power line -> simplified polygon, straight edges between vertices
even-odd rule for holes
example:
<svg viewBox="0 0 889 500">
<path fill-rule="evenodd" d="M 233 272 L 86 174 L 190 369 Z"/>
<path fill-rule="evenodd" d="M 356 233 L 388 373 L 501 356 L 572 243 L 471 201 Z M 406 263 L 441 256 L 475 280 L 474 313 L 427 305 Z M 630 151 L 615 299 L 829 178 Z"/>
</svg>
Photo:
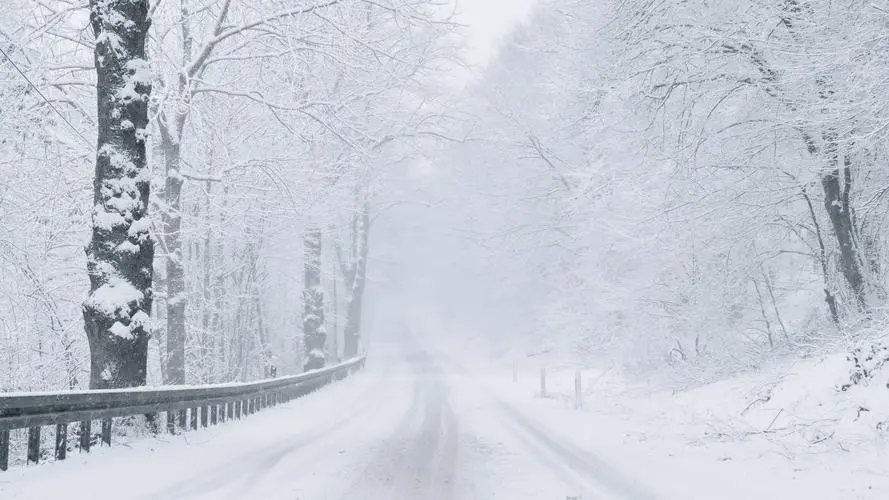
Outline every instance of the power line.
<svg viewBox="0 0 889 500">
<path fill-rule="evenodd" d="M 30 79 L 26 74 L 12 59 L 4 49 L 0 46 L 0 53 L 9 61 L 12 66 L 25 80 L 57 115 L 80 137 L 90 148 L 94 149 L 94 144 L 85 137 L 45 96 L 41 91 Z"/>
</svg>

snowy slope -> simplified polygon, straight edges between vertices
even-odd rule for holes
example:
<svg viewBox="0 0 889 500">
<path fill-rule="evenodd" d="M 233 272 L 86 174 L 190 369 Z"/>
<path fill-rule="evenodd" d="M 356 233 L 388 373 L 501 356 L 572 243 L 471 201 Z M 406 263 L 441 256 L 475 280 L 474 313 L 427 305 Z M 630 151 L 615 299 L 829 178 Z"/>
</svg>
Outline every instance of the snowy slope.
<svg viewBox="0 0 889 500">
<path fill-rule="evenodd" d="M 787 368 L 743 376 L 676 393 L 631 386 L 607 373 L 584 372 L 584 409 L 575 409 L 572 395 L 574 370 L 552 370 L 547 374 L 548 398 L 540 398 L 538 370 L 520 370 L 517 383 L 504 368 L 486 371 L 485 383 L 553 436 L 558 436 L 608 459 L 612 466 L 643 472 L 646 484 L 654 486 L 664 498 L 745 500 L 752 499 L 804 499 L 808 500 L 873 499 L 889 497 L 889 465 L 882 421 L 889 418 L 889 392 L 885 387 L 885 374 L 876 376 L 871 384 L 842 391 L 838 388 L 848 377 L 849 365 L 842 354 L 804 361 Z"/>
</svg>

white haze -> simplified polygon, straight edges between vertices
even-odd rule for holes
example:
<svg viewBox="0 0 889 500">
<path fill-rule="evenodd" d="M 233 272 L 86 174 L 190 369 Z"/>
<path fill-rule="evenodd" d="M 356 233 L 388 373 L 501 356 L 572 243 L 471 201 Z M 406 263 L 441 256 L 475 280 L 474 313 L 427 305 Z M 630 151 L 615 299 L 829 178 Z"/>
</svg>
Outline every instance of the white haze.
<svg viewBox="0 0 889 500">
<path fill-rule="evenodd" d="M 308 15 L 279 12 L 313 0 L 192 0 L 203 7 L 183 18 L 184 0 L 156 0 L 148 51 L 153 79 L 148 145 L 154 263 L 154 300 L 147 372 L 149 385 L 237 383 L 302 372 L 310 359 L 329 364 L 367 351 L 367 371 L 255 419 L 163 440 L 120 432 L 134 444 L 36 472 L 0 477 L 0 497 L 21 499 L 65 497 L 63 489 L 113 478 L 105 498 L 128 498 L 126 471 L 145 470 L 133 487 L 156 498 L 231 498 L 506 499 L 875 500 L 889 497 L 889 391 L 889 230 L 889 13 L 871 0 L 339 0 Z M 97 82 L 85 2 L 0 0 L 0 120 L 0 393 L 87 389 L 91 363 L 81 307 L 90 287 L 83 247 L 93 227 Z M 174 330 L 181 334 L 183 380 L 170 379 Z M 244 28 L 194 62 L 194 53 L 235 26 Z M 24 431 L 15 431 L 17 467 L 22 466 Z M 122 297 L 111 295 L 104 309 L 117 314 Z M 184 291 L 171 294 L 170 274 L 182 279 Z M 167 191 L 184 178 L 181 198 Z M 163 223 L 181 216 L 181 231 Z M 181 324 L 169 318 L 184 303 Z M 320 234 L 321 248 L 305 246 Z M 360 339 L 347 353 L 346 337 Z"/>
</svg>

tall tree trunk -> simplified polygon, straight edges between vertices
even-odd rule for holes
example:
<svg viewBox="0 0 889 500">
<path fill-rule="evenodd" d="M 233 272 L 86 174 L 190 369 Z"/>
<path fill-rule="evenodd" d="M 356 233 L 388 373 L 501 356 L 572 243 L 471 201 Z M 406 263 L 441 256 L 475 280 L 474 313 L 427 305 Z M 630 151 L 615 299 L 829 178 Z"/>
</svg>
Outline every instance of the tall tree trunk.
<svg viewBox="0 0 889 500">
<path fill-rule="evenodd" d="M 853 294 L 856 304 L 860 310 L 866 310 L 867 306 L 866 297 L 866 284 L 862 270 L 862 264 L 857 243 L 854 215 L 850 200 L 850 193 L 852 184 L 851 161 L 847 154 L 843 157 L 841 170 L 837 141 L 832 138 L 827 141 L 827 156 L 833 168 L 821 176 L 821 180 L 824 193 L 824 200 L 825 208 L 829 216 L 840 250 L 840 269 Z"/>
<path fill-rule="evenodd" d="M 182 214 L 181 193 L 184 179 L 181 173 L 181 141 L 191 102 L 190 84 L 184 72 L 180 72 L 178 80 L 177 96 L 179 100 L 172 114 L 162 113 L 159 122 L 162 149 L 164 153 L 165 165 L 165 179 L 162 218 L 164 244 L 167 254 L 165 266 L 166 299 L 167 369 L 168 384 L 184 384 L 186 380 L 185 368 L 186 316 L 187 296 L 185 290 L 185 281 L 181 234 Z M 193 47 L 193 39 L 190 29 L 191 17 L 188 0 L 181 0 L 179 24 L 183 43 L 182 50 L 182 63 L 190 60 Z"/>
<path fill-rule="evenodd" d="M 340 354 L 339 341 L 339 301 L 337 281 L 338 281 L 337 274 L 335 266 L 332 266 L 331 278 L 332 286 L 332 299 L 330 302 L 330 315 L 332 322 L 331 350 L 335 361 L 338 362 L 341 360 Z"/>
<path fill-rule="evenodd" d="M 145 56 L 145 42 L 150 22 L 148 16 L 149 0 L 90 0 L 90 21 L 96 37 L 94 56 L 97 78 L 98 137 L 94 184 L 94 203 L 91 240 L 86 249 L 90 289 L 89 295 L 82 308 L 91 356 L 90 388 L 97 389 L 145 385 L 151 310 L 154 244 L 149 233 L 148 209 L 150 178 L 146 164 L 145 131 L 147 126 L 151 76 Z"/>
<path fill-rule="evenodd" d="M 366 281 L 366 274 L 368 250 L 368 233 L 370 228 L 369 207 L 365 204 L 362 210 L 358 223 L 353 225 L 353 238 L 356 254 L 351 274 L 350 288 L 347 299 L 346 311 L 347 317 L 344 332 L 344 357 L 348 359 L 357 356 L 359 347 L 362 313 L 363 297 Z"/>
<path fill-rule="evenodd" d="M 825 301 L 828 307 L 831 318 L 834 323 L 838 325 L 840 321 L 836 297 L 831 290 L 830 280 L 829 265 L 826 248 L 822 234 L 821 228 L 816 215 L 812 201 L 808 194 L 807 190 L 804 185 L 801 191 L 809 212 L 815 232 L 816 239 L 819 249 L 818 260 L 821 267 L 824 284 Z"/>
<path fill-rule="evenodd" d="M 321 368 L 325 365 L 326 333 L 324 327 L 324 295 L 321 283 L 322 231 L 316 227 L 311 227 L 306 231 L 305 240 L 305 276 L 303 297 L 304 303 L 303 329 L 305 350 L 307 357 L 304 369 L 308 370 Z"/>
<path fill-rule="evenodd" d="M 219 365 L 219 360 L 216 355 L 215 343 L 218 339 L 219 332 L 214 331 L 211 326 L 212 318 L 212 283 L 211 279 L 212 259 L 212 230 L 210 197 L 212 190 L 212 182 L 207 181 L 205 196 L 205 223 L 207 227 L 202 246 L 202 270 L 203 274 L 202 285 L 202 302 L 201 306 L 202 326 L 203 333 L 207 343 L 204 348 L 210 364 L 207 370 L 211 383 L 217 382 L 217 369 Z"/>
<path fill-rule="evenodd" d="M 165 280 L 167 285 L 166 298 L 167 370 L 168 384 L 182 384 L 186 383 L 185 366 L 186 320 L 186 302 L 185 279 L 181 234 L 182 218 L 181 193 L 183 181 L 180 171 L 181 159 L 181 147 L 176 138 L 179 134 L 174 131 L 175 136 L 162 125 L 162 143 L 165 156 L 165 184 L 164 197 L 165 205 L 162 213 L 162 217 L 165 248 L 167 252 Z"/>
</svg>

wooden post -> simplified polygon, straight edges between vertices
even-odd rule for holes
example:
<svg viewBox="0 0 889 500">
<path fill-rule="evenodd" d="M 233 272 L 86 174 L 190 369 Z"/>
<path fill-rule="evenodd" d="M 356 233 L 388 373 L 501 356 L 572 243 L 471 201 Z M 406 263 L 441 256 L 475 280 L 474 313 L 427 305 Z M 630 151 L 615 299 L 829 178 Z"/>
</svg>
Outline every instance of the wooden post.
<svg viewBox="0 0 889 500">
<path fill-rule="evenodd" d="M 210 424 L 214 426 L 217 425 L 218 421 L 218 415 L 219 405 L 217 404 L 213 404 L 210 409 Z"/>
<path fill-rule="evenodd" d="M 8 430 L 2 430 L 0 433 L 0 471 L 6 471 L 8 468 L 9 444 L 9 434 L 10 434 Z"/>
<path fill-rule="evenodd" d="M 575 372 L 574 384 L 575 400 L 575 409 L 582 409 L 583 405 L 582 396 L 582 374 L 580 369 Z"/>
<path fill-rule="evenodd" d="M 55 445 L 55 458 L 58 460 L 66 460 L 67 442 L 67 424 L 57 424 L 56 428 Z"/>
<path fill-rule="evenodd" d="M 193 430 L 197 430 L 198 424 L 198 408 L 194 407 L 189 410 L 190 414 L 190 429 Z"/>
<path fill-rule="evenodd" d="M 107 446 L 111 446 L 111 440 L 112 418 L 107 418 L 102 420 L 102 442 Z"/>
<path fill-rule="evenodd" d="M 41 428 L 39 426 L 35 427 L 30 427 L 28 433 L 28 439 L 27 462 L 30 463 L 38 463 L 40 455 L 40 432 Z"/>
<path fill-rule="evenodd" d="M 85 452 L 89 452 L 91 445 L 91 420 L 86 420 L 80 422 L 80 449 Z"/>
<path fill-rule="evenodd" d="M 546 369 L 542 367 L 540 370 L 540 391 L 541 397 L 546 397 Z"/>
<path fill-rule="evenodd" d="M 208 420 L 209 414 L 208 416 L 209 410 L 208 412 L 209 407 L 206 406 L 202 406 L 200 410 L 200 418 L 201 428 L 206 428 L 208 425 Z"/>
</svg>

